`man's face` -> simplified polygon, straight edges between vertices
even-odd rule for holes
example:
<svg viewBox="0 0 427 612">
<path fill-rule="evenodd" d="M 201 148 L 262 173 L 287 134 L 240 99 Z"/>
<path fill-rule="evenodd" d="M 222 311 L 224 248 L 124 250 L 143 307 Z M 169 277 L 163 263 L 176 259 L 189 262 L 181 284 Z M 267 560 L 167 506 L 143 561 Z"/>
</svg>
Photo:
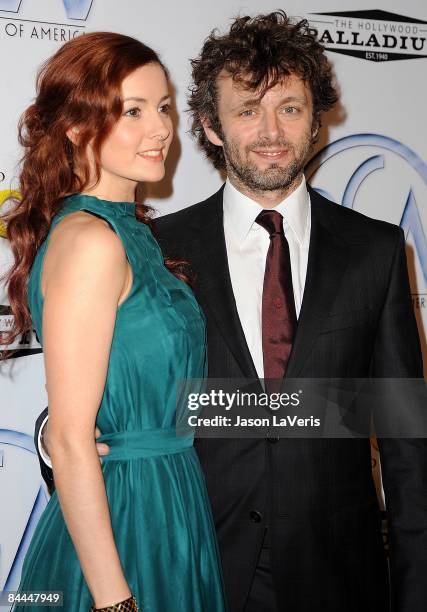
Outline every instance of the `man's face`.
<svg viewBox="0 0 427 612">
<path fill-rule="evenodd" d="M 301 78 L 293 74 L 267 91 L 261 98 L 252 90 L 248 90 L 233 82 L 232 78 L 224 73 L 218 77 L 218 113 L 222 129 L 222 135 L 215 134 L 209 126 L 205 125 L 206 134 L 213 144 L 223 147 L 229 178 L 240 190 L 248 192 L 291 192 L 299 184 L 313 139 L 317 132 L 313 125 L 313 107 L 311 91 Z"/>
</svg>

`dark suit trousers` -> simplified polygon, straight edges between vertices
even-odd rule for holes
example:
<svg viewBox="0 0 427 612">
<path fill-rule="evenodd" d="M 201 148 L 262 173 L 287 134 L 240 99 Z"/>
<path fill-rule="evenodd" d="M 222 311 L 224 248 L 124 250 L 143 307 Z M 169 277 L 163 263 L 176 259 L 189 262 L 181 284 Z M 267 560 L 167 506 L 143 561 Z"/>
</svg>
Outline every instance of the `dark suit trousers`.
<svg viewBox="0 0 427 612">
<path fill-rule="evenodd" d="M 266 531 L 263 543 L 261 548 L 249 594 L 245 605 L 244 612 L 278 612 L 276 597 L 271 570 L 270 559 L 269 534 L 267 529 Z"/>
</svg>

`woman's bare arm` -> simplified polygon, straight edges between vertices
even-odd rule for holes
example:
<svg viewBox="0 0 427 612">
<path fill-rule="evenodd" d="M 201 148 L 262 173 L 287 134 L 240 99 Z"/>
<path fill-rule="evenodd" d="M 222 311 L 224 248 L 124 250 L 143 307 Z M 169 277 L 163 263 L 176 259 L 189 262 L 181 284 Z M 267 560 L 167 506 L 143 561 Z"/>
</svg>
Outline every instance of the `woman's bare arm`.
<svg viewBox="0 0 427 612">
<path fill-rule="evenodd" d="M 103 477 L 94 439 L 95 420 L 104 390 L 117 307 L 128 284 L 128 266 L 123 246 L 117 235 L 101 220 L 82 213 L 76 213 L 60 222 L 53 232 L 45 258 L 42 282 L 44 296 L 43 325 L 43 336 L 49 409 L 50 451 L 55 481 L 61 507 L 87 583 L 97 607 L 103 607 L 125 599 L 131 594 L 121 566 L 113 535 Z"/>
</svg>

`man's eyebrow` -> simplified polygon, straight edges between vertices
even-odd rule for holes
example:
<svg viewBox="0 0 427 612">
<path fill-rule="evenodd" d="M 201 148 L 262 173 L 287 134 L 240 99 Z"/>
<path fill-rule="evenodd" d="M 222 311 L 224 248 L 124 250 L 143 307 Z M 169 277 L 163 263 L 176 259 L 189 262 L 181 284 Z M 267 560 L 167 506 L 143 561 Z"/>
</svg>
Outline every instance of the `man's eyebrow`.
<svg viewBox="0 0 427 612">
<path fill-rule="evenodd" d="M 242 100 L 232 108 L 236 110 L 240 108 L 251 108 L 259 106 L 261 102 L 262 98 L 250 98 Z M 280 105 L 291 102 L 297 102 L 303 104 L 307 104 L 307 98 L 295 95 L 288 95 L 283 98 L 279 101 L 278 105 Z"/>
<path fill-rule="evenodd" d="M 307 99 L 308 98 L 295 95 L 289 95 L 282 99 L 280 103 L 282 104 L 290 102 L 298 102 L 303 104 L 307 103 Z"/>
<path fill-rule="evenodd" d="M 129 96 L 131 97 L 124 98 L 123 102 L 132 101 L 134 101 L 142 103 L 146 103 L 148 101 L 145 99 L 140 97 L 134 96 Z M 170 94 L 166 94 L 161 98 L 159 102 L 163 102 L 165 100 L 170 98 L 171 96 Z"/>
<path fill-rule="evenodd" d="M 261 100 L 260 98 L 247 98 L 249 99 L 244 99 L 239 101 L 233 108 L 233 110 L 236 109 L 243 107 L 254 107 L 259 105 Z"/>
</svg>

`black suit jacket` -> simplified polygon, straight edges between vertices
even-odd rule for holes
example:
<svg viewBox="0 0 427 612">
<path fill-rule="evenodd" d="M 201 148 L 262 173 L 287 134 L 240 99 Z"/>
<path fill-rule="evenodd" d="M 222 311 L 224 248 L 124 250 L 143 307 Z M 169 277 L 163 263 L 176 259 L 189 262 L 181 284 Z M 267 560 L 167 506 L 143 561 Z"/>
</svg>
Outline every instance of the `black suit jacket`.
<svg viewBox="0 0 427 612">
<path fill-rule="evenodd" d="M 251 584 L 265 528 L 269 524 L 272 569 L 280 612 L 385 612 L 389 610 L 389 581 L 380 528 L 380 518 L 371 467 L 369 439 L 196 439 L 195 444 L 206 478 L 218 536 L 230 612 L 242 612 Z M 422 377 L 422 363 L 419 342 L 411 303 L 402 230 L 333 204 L 310 189 L 312 222 L 306 283 L 296 336 L 287 371 L 287 377 Z M 196 275 L 195 293 L 207 317 L 209 376 L 213 378 L 257 378 L 237 312 L 229 274 L 223 227 L 222 189 L 205 201 L 157 220 L 157 236 L 165 255 L 188 259 Z M 425 440 L 379 439 L 385 492 L 391 530 L 391 565 L 394 612 L 424 612 L 427 608 L 427 448 Z"/>
</svg>

